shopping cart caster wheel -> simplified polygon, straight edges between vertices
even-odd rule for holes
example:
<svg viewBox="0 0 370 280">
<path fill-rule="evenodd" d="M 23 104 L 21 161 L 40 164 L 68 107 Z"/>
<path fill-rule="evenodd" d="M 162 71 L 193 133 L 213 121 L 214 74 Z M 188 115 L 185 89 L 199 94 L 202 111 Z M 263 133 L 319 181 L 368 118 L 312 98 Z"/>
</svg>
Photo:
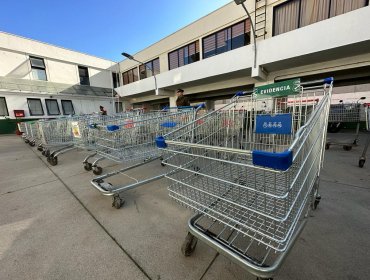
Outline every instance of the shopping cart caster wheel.
<svg viewBox="0 0 370 280">
<path fill-rule="evenodd" d="M 343 149 L 346 151 L 350 151 L 352 148 L 352 146 L 346 145 L 342 147 L 344 148 Z"/>
<path fill-rule="evenodd" d="M 194 251 L 196 247 L 198 239 L 193 235 L 189 232 L 186 237 L 184 242 L 183 243 L 181 247 L 181 251 L 184 256 L 190 256 Z"/>
<path fill-rule="evenodd" d="M 37 150 L 41 152 L 43 151 L 43 148 L 40 146 L 39 147 L 38 145 Z"/>
<path fill-rule="evenodd" d="M 87 171 L 91 171 L 92 169 L 92 163 L 88 162 L 85 162 L 84 165 L 84 169 Z"/>
<path fill-rule="evenodd" d="M 124 199 L 123 199 L 118 196 L 114 196 L 113 198 L 112 207 L 117 208 L 115 209 L 119 209 L 123 206 L 124 202 Z"/>
<path fill-rule="evenodd" d="M 363 168 L 363 167 L 365 163 L 365 159 L 360 159 L 359 162 L 359 167 L 362 168 Z"/>
<path fill-rule="evenodd" d="M 32 147 L 36 146 L 35 145 L 35 143 L 33 142 L 29 142 L 29 145 Z"/>
<path fill-rule="evenodd" d="M 97 167 L 93 167 L 93 172 L 95 175 L 99 175 L 102 174 L 103 169 L 99 166 L 95 166 Z"/>
<path fill-rule="evenodd" d="M 167 165 L 162 161 L 161 162 L 161 166 L 163 166 L 163 167 Z"/>
<path fill-rule="evenodd" d="M 326 144 L 325 147 L 326 151 L 327 150 L 330 148 L 330 144 Z"/>
<path fill-rule="evenodd" d="M 30 141 L 28 139 L 25 139 L 24 141 L 27 145 Z"/>
<path fill-rule="evenodd" d="M 358 145 L 358 139 L 356 139 L 353 141 L 353 145 Z"/>
<path fill-rule="evenodd" d="M 48 161 L 52 166 L 56 166 L 58 163 L 58 158 L 56 157 L 48 157 Z"/>
<path fill-rule="evenodd" d="M 316 210 L 318 205 L 319 205 L 321 198 L 321 196 L 319 195 L 317 195 L 313 204 L 313 210 Z"/>
<path fill-rule="evenodd" d="M 265 278 L 257 277 L 256 280 L 273 280 L 273 278 Z"/>
<path fill-rule="evenodd" d="M 49 157 L 50 155 L 50 151 L 48 150 L 47 149 L 43 155 L 46 157 Z"/>
</svg>

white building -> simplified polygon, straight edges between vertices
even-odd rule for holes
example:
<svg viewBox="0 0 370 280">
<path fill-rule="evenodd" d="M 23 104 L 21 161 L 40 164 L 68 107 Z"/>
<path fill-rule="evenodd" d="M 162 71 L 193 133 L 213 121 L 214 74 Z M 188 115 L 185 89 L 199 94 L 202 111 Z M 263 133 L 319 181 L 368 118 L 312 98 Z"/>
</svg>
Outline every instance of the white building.
<svg viewBox="0 0 370 280">
<path fill-rule="evenodd" d="M 119 63 L 123 85 L 116 90 L 128 106 L 157 108 L 168 103 L 175 104 L 174 91 L 178 88 L 183 88 L 191 101 L 195 103 L 206 100 L 217 100 L 216 105 L 223 99 L 230 98 L 236 91 L 251 89 L 255 86 L 296 77 L 300 77 L 303 81 L 330 76 L 335 77 L 334 103 L 340 100 L 355 101 L 362 96 L 367 96 L 370 101 L 370 9 L 368 0 L 320 0 L 316 1 L 306 0 L 248 0 L 245 2 L 256 30 L 256 65 L 254 65 L 254 42 L 249 20 L 244 10 L 233 1 L 208 15 L 196 21 L 137 53 L 133 54 L 134 58 L 145 63 L 155 71 L 159 95 L 155 95 L 155 85 L 151 71 L 134 61 L 127 59 Z M 208 105 L 214 106 L 212 101 Z"/>
<path fill-rule="evenodd" d="M 114 113 L 113 84 L 112 73 L 117 65 L 115 62 L 29 39 L 6 33 L 0 31 L 0 132 L 5 133 L 14 130 L 16 114 L 25 116 L 20 119 L 53 118 L 65 115 L 76 114 L 82 114 L 98 112 L 100 105 L 104 106 L 108 113 Z"/>
</svg>

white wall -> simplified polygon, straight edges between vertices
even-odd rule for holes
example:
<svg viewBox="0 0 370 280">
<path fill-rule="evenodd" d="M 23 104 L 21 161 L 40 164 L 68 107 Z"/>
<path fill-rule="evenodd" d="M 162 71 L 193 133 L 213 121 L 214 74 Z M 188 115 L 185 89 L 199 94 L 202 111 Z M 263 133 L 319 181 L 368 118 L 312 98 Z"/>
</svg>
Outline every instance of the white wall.
<svg viewBox="0 0 370 280">
<path fill-rule="evenodd" d="M 110 69 L 116 65 L 115 62 L 78 52 L 29 39 L 6 33 L 0 31 L 0 76 L 12 78 L 33 79 L 30 73 L 31 67 L 30 68 L 29 56 L 44 58 L 48 80 L 50 82 L 62 83 L 74 85 L 80 83 L 78 72 L 78 65 L 84 66 L 89 68 L 90 82 L 91 86 L 111 88 L 111 74 Z"/>
<path fill-rule="evenodd" d="M 44 94 L 33 94 L 35 93 L 21 94 L 21 95 L 8 92 L 0 92 L 0 97 L 5 97 L 9 113 L 9 117 L 14 119 L 14 114 L 13 110 L 25 110 L 25 118 L 54 118 L 62 116 L 63 113 L 61 104 L 61 100 L 72 100 L 75 112 L 76 115 L 83 114 L 90 114 L 95 112 L 99 112 L 99 107 L 100 105 L 104 106 L 108 114 L 114 114 L 111 98 L 105 97 L 79 97 L 68 95 L 58 95 L 58 97 L 53 96 L 52 100 L 53 99 L 57 100 L 61 114 L 62 115 L 56 116 L 48 116 L 46 107 L 45 103 L 45 99 L 50 99 L 50 95 Z M 29 113 L 27 98 L 36 98 L 40 99 L 44 110 L 44 116 L 31 116 Z M 2 119 L 5 117 L 0 117 Z"/>
</svg>

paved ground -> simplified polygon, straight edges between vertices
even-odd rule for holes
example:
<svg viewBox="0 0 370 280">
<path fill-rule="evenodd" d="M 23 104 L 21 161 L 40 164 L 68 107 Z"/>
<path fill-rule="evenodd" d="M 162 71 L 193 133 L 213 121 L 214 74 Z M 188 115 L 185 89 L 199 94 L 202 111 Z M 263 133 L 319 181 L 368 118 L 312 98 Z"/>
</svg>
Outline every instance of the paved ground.
<svg viewBox="0 0 370 280">
<path fill-rule="evenodd" d="M 176 204 L 168 198 L 164 179 L 125 193 L 126 203 L 120 211 L 112 208 L 110 199 L 101 195 L 89 185 L 92 174 L 83 170 L 81 163 L 85 153 L 75 152 L 61 156 L 58 166 L 50 167 L 35 148 L 31 148 L 15 136 L 0 136 L 0 279 L 189 279 L 254 279 L 256 278 L 200 242 L 192 256 L 187 258 L 181 255 L 180 247 L 187 231 L 187 220 L 192 215 L 190 211 Z M 322 201 L 275 279 L 369 279 L 370 271 L 370 158 L 363 169 L 358 168 L 358 157 L 362 150 L 360 146 L 348 152 L 339 147 L 330 147 L 326 154 L 326 163 L 322 174 L 321 189 Z M 110 182 L 117 183 L 133 182 L 133 178 L 140 178 L 143 174 L 148 176 L 165 170 L 155 161 L 149 166 L 113 178 Z M 108 170 L 113 170 L 115 166 L 103 166 Z"/>
</svg>

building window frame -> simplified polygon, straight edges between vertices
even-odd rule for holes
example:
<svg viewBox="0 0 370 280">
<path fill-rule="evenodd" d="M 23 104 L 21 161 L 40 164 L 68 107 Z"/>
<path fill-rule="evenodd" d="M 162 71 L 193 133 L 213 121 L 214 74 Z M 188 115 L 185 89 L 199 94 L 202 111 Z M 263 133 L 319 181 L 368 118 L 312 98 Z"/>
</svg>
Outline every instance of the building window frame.
<svg viewBox="0 0 370 280">
<path fill-rule="evenodd" d="M 74 115 L 75 113 L 74 105 L 73 104 L 72 100 L 61 100 L 62 110 L 63 111 L 63 115 Z M 66 103 L 70 103 L 72 108 L 72 114 L 70 114 L 66 113 L 66 112 L 64 104 Z"/>
<path fill-rule="evenodd" d="M 149 61 L 139 65 L 139 74 L 140 80 L 142 80 L 153 76 L 153 72 L 156 75 L 160 74 L 160 62 L 159 57 L 156 58 Z M 158 67 L 156 70 L 155 64 L 159 66 Z M 149 71 L 148 68 L 150 69 L 150 72 L 147 71 Z"/>
<path fill-rule="evenodd" d="M 169 70 L 171 70 L 190 64 L 199 61 L 200 59 L 199 40 L 197 40 L 179 48 L 168 53 L 168 66 Z M 193 54 L 195 57 L 193 61 L 189 62 L 189 58 L 191 57 L 189 54 L 189 49 L 193 44 L 194 46 L 195 53 Z M 171 61 L 170 57 L 176 53 L 177 61 L 177 66 L 173 67 L 171 67 Z M 182 54 L 183 63 L 181 66 L 180 59 L 180 51 Z M 186 57 L 186 50 L 188 55 Z"/>
<path fill-rule="evenodd" d="M 0 101 L 3 100 L 4 107 L 5 109 L 5 113 L 7 114 L 0 114 L 0 116 L 9 116 L 9 112 L 6 99 L 5 97 L 0 97 Z"/>
<path fill-rule="evenodd" d="M 90 81 L 89 70 L 87 66 L 78 65 L 78 72 L 80 81 L 80 85 L 90 86 Z M 87 76 L 85 76 L 81 75 L 81 74 L 80 70 L 85 71 L 86 71 Z"/>
<path fill-rule="evenodd" d="M 53 116 L 60 115 L 60 110 L 58 102 L 56 99 L 45 99 L 45 105 L 47 110 L 47 114 L 50 116 Z M 55 102 L 57 106 L 58 113 L 51 113 L 48 105 L 48 101 L 49 103 L 50 101 Z"/>
<path fill-rule="evenodd" d="M 246 30 L 247 22 L 248 20 L 249 22 L 249 27 L 251 23 L 249 18 L 243 20 L 224 28 L 217 31 L 202 38 L 202 58 L 204 59 L 218 55 L 238 48 L 241 47 L 248 45 L 251 43 L 251 30 Z M 244 41 L 242 46 L 234 47 L 233 46 L 233 42 L 236 37 L 233 37 L 233 28 L 242 23 L 243 23 L 243 29 Z M 217 38 L 218 34 L 220 34 L 223 32 L 227 32 L 228 38 L 229 36 L 230 45 L 225 45 L 227 49 L 228 50 L 218 52 L 218 49 L 222 48 L 218 46 L 218 42 Z M 212 37 L 213 35 L 214 37 L 214 44 L 215 48 L 214 50 L 214 54 L 209 55 L 207 56 L 205 52 L 205 40 Z"/>
<path fill-rule="evenodd" d="M 125 85 L 138 81 L 139 79 L 138 67 L 134 67 L 122 73 L 122 84 Z"/>
<path fill-rule="evenodd" d="M 272 28 L 272 37 L 277 36 L 285 33 L 290 31 L 287 31 L 277 34 L 275 28 L 277 23 L 276 22 L 277 16 L 276 18 L 276 13 L 277 9 L 289 4 L 293 2 L 294 1 L 299 1 L 298 13 L 297 22 L 297 28 L 290 30 L 291 31 L 301 28 L 305 26 L 319 22 L 323 20 L 329 19 L 334 17 L 338 15 L 331 15 L 332 0 L 327 0 L 329 1 L 328 6 L 328 13 L 326 18 L 312 23 L 301 26 L 301 18 L 302 14 L 301 10 L 302 6 L 302 0 L 290 0 L 273 6 L 273 10 L 272 15 L 273 13 Z M 363 7 L 369 6 L 369 0 L 365 0 L 365 6 Z M 350 10 L 353 11 L 355 10 Z"/>
<path fill-rule="evenodd" d="M 46 67 L 44 58 L 33 56 L 29 56 L 30 65 L 31 69 L 32 76 L 34 80 L 48 81 L 48 77 L 46 71 Z M 44 73 L 45 79 L 39 79 L 37 76 L 36 78 L 33 70 L 41 71 Z M 38 62 L 36 61 L 42 62 L 42 65 L 34 62 Z"/>
<path fill-rule="evenodd" d="M 115 101 L 115 109 L 116 113 L 120 113 L 124 111 L 123 108 L 123 102 L 121 101 Z"/>
<path fill-rule="evenodd" d="M 41 99 L 39 98 L 27 98 L 27 102 L 30 115 L 31 116 L 43 116 L 45 115 L 43 106 L 42 105 Z M 39 104 L 42 112 L 42 114 L 33 113 L 30 105 L 30 101 L 38 101 Z"/>
<path fill-rule="evenodd" d="M 112 82 L 113 88 L 117 88 L 120 87 L 120 80 L 119 73 L 115 72 L 112 72 Z"/>
</svg>

